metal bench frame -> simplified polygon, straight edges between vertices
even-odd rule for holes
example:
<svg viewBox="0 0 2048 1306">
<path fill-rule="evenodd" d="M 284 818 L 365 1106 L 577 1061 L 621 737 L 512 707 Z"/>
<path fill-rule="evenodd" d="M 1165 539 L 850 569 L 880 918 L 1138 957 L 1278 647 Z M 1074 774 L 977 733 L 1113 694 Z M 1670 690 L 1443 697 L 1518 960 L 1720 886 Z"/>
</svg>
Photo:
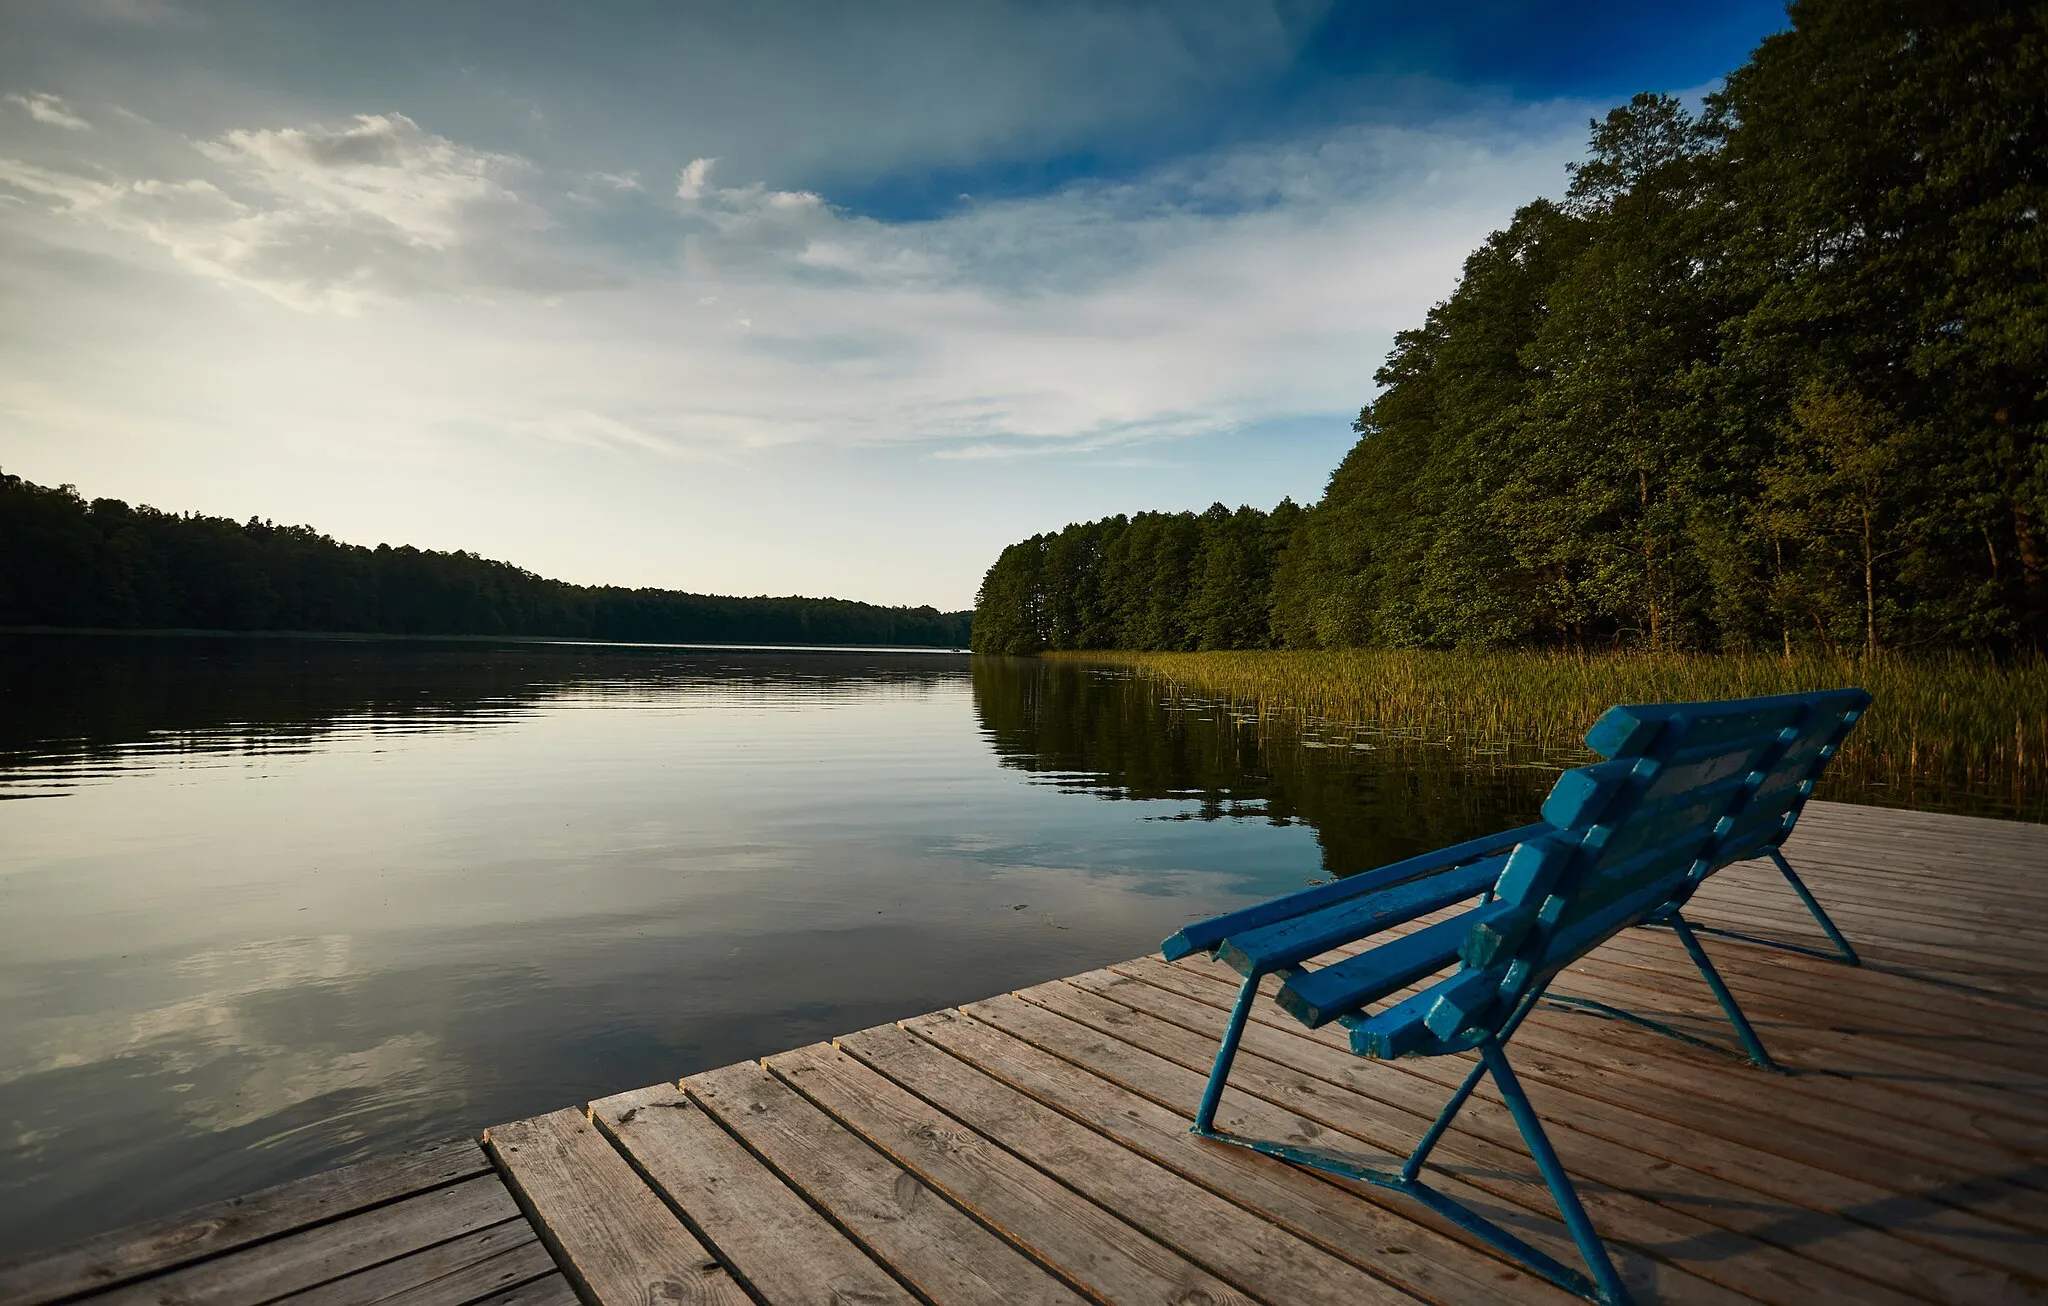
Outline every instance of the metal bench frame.
<svg viewBox="0 0 2048 1306">
<path fill-rule="evenodd" d="M 1220 957 L 1245 975 L 1196 1114 L 1192 1132 L 1288 1161 L 1405 1193 L 1504 1254 L 1567 1290 L 1611 1306 L 1629 1306 L 1631 1298 L 1507 1057 L 1506 1043 L 1543 1000 L 1592 1008 L 1698 1043 L 1691 1036 L 1605 1004 L 1547 994 L 1554 975 L 1630 924 L 1670 928 L 1694 962 L 1755 1066 L 1779 1071 L 1681 910 L 1708 875 L 1738 860 L 1769 857 L 1846 964 L 1861 960 L 1779 850 L 1826 766 L 1871 700 L 1861 689 L 1731 702 L 1621 707 L 1610 710 L 1588 735 L 1588 745 L 1610 760 L 1561 775 L 1544 807 L 1544 821 L 1424 855 L 1189 926 L 1161 946 L 1170 962 L 1200 950 Z M 1292 983 L 1307 958 L 1475 895 L 1479 905 L 1453 920 L 1477 920 L 1458 953 L 1459 971 L 1375 1018 L 1356 1011 L 1290 1010 L 1312 1026 L 1337 1018 L 1352 1029 L 1353 1050 L 1372 1056 L 1478 1053 L 1478 1060 L 1399 1168 L 1361 1155 L 1230 1134 L 1215 1127 L 1215 1117 L 1260 983 L 1269 973 Z M 1639 806 L 1601 825 L 1618 796 L 1681 757 L 1696 773 L 1713 777 L 1694 792 L 1728 800 L 1701 819 L 1697 852 L 1681 871 L 1645 882 L 1653 898 L 1632 909 L 1626 895 L 1609 904 L 1586 890 L 1590 910 L 1622 913 L 1583 945 L 1567 946 L 1531 915 L 1536 900 L 1569 911 L 1574 896 L 1552 892 L 1539 870 L 1533 891 L 1528 866 L 1567 858 L 1593 876 L 1607 839 L 1592 830 L 1623 831 Z M 1422 1170 L 1434 1148 L 1487 1075 L 1492 1076 L 1586 1266 L 1585 1272 L 1571 1268 L 1423 1181 Z M 1356 914 L 1405 893 L 1383 923 L 1359 922 L 1352 938 L 1312 933 L 1268 955 L 1254 942 L 1340 907 Z M 1751 738 L 1763 739 L 1779 719 L 1774 743 L 1726 752 L 1741 769 L 1716 776 L 1712 744 L 1687 745 L 1689 735 L 1763 720 Z M 1505 958 L 1535 957 L 1507 1003 L 1471 1005 Z M 1390 1025 L 1400 1007 L 1418 1012 L 1438 994 L 1421 1034 L 1412 1018 Z M 1457 1024 L 1439 1031 L 1446 1002 Z M 1641 821 L 1669 820 L 1658 808 Z M 1681 850 L 1692 827 L 1679 823 Z"/>
</svg>

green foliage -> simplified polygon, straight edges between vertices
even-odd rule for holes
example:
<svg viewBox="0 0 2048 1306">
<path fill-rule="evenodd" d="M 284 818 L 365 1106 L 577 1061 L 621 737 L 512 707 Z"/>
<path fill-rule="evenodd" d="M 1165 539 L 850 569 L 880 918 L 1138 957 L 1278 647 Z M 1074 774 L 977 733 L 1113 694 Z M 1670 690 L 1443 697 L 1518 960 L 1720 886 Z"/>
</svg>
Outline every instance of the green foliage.
<svg viewBox="0 0 2048 1306">
<path fill-rule="evenodd" d="M 1597 122 L 1562 203 L 1532 202 L 1468 258 L 1457 290 L 1396 342 L 1354 427 L 1360 438 L 1277 552 L 1241 563 L 1210 517 L 1180 516 L 1179 552 L 1157 559 L 1148 619 L 1068 636 L 1069 627 L 997 612 L 1013 592 L 1056 612 L 1066 578 L 1093 585 L 1085 550 L 1018 591 L 992 569 L 977 619 L 1031 632 L 988 648 L 1548 648 L 1815 653 L 1968 647 L 2011 652 L 2048 645 L 2048 153 L 2048 8 L 1967 0 L 1798 0 L 1789 30 L 1766 39 L 1697 116 L 1669 96 L 1641 94 Z M 1067 528 L 1108 549 L 1144 517 Z"/>
<path fill-rule="evenodd" d="M 655 642 L 863 643 L 958 647 L 967 643 L 969 614 L 805 598 L 730 598 L 660 590 L 573 586 L 468 553 L 340 544 L 308 527 L 173 514 L 108 499 L 87 503 L 68 486 L 52 489 L 0 474 L 0 625 L 132 629 L 283 630 L 446 635 L 517 635 Z"/>
</svg>

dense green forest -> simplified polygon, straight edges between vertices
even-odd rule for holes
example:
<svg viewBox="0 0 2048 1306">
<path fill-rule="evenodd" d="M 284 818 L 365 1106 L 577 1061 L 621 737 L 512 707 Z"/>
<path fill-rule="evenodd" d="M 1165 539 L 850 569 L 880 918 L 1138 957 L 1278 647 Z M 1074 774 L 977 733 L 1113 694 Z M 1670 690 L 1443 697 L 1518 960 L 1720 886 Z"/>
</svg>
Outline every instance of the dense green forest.
<svg viewBox="0 0 2048 1306">
<path fill-rule="evenodd" d="M 1671 96 L 1643 94 L 1599 120 L 1561 201 L 1531 201 L 1469 257 L 1455 292 L 1397 340 L 1355 425 L 1359 438 L 1313 507 L 1115 517 L 1032 538 L 1004 550 L 977 596 L 975 648 L 995 652 L 1099 648 L 1534 647 L 1856 652 L 1893 648 L 2038 649 L 2048 644 L 2048 52 L 2048 6 L 1966 0 L 1797 0 L 1787 31 L 1768 37 L 1696 115 Z"/>
<path fill-rule="evenodd" d="M 965 647 L 971 614 L 800 597 L 736 598 L 651 589 L 579 586 L 542 578 L 512 565 L 467 553 L 341 544 L 309 527 L 176 514 L 105 498 L 87 502 L 69 487 L 48 488 L 0 474 L 0 625 L 135 629 L 284 630 L 426 635 L 509 635 L 659 642 L 866 644 Z"/>
</svg>

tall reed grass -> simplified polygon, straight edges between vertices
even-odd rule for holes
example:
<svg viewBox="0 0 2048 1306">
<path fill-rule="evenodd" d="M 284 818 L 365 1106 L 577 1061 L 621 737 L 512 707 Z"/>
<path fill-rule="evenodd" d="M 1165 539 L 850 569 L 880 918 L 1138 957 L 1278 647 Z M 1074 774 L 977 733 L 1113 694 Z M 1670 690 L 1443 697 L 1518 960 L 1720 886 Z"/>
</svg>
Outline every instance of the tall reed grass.
<svg viewBox="0 0 2048 1306">
<path fill-rule="evenodd" d="M 1449 745 L 1496 756 L 1530 753 L 1570 765 L 1588 759 L 1582 736 L 1602 711 L 1616 703 L 1722 699 L 1860 684 L 1875 700 L 1824 783 L 1823 796 L 1852 801 L 2048 821 L 2048 659 L 2001 663 L 1965 656 L 1849 658 L 1655 654 L 1478 653 L 1346 650 L 1179 653 L 1097 653 L 1053 655 L 1120 665 L 1158 676 L 1173 693 L 1211 698 L 1244 710 L 1388 740 Z"/>
</svg>

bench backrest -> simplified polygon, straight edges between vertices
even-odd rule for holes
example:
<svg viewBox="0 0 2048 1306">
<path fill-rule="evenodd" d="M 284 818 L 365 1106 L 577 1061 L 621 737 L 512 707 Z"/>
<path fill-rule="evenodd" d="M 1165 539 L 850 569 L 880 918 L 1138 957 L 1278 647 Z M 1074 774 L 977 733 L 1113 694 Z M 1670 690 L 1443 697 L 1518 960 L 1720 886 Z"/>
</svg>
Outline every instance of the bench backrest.
<svg viewBox="0 0 2048 1306">
<path fill-rule="evenodd" d="M 1733 701 L 1615 707 L 1588 733 L 1587 744 L 1608 759 L 1561 775 L 1541 810 L 1545 829 L 1518 842 L 1495 884 L 1493 901 L 1466 913 L 1459 971 L 1377 1015 L 1351 1018 L 1354 1046 L 1381 1056 L 1469 1049 L 1500 1028 L 1523 997 L 1618 931 L 1682 904 L 1708 874 L 1734 861 L 1758 855 L 1786 839 L 1819 777 L 1871 700 L 1860 688 Z"/>
</svg>

